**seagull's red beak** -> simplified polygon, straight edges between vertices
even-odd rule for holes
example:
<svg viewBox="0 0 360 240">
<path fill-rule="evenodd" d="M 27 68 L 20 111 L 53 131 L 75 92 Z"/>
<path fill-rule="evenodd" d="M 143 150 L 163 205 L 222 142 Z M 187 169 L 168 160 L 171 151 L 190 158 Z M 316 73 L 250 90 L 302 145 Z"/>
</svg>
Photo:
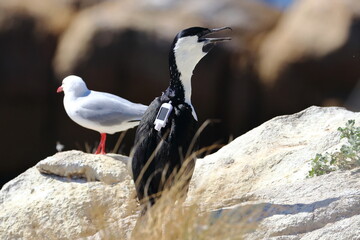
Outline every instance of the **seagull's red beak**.
<svg viewBox="0 0 360 240">
<path fill-rule="evenodd" d="M 63 92 L 63 87 L 61 85 L 59 88 L 58 86 L 57 93 Z"/>
</svg>

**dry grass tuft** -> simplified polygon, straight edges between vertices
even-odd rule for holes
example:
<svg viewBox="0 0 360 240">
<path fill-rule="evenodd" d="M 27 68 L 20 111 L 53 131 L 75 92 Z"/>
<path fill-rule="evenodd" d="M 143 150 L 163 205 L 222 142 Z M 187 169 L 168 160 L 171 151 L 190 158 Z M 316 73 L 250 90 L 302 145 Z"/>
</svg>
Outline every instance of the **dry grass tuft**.
<svg viewBox="0 0 360 240">
<path fill-rule="evenodd" d="M 249 224 L 248 221 L 251 215 L 244 218 L 238 216 L 235 218 L 232 214 L 221 213 L 221 211 L 217 211 L 201 212 L 199 207 L 195 204 L 190 206 L 183 206 L 181 200 L 175 201 L 177 193 L 172 189 L 163 193 L 161 199 L 151 208 L 150 208 L 145 216 L 139 218 L 137 223 L 132 233 L 132 240 L 142 240 L 145 235 L 147 239 L 152 239 L 156 240 L 161 239 L 167 240 L 168 239 L 216 239 L 220 240 L 229 239 L 243 239 L 244 234 L 254 228 L 255 224 Z"/>
<path fill-rule="evenodd" d="M 198 203 L 188 206 L 184 206 L 184 202 L 186 197 L 187 185 L 187 179 L 192 176 L 192 172 L 187 171 L 187 167 L 185 163 L 182 168 L 175 177 L 175 184 L 165 190 L 161 194 L 161 198 L 157 200 L 156 204 L 147 210 L 145 216 L 139 216 L 135 227 L 132 233 L 131 239 L 136 240 L 143 240 L 144 236 L 148 239 L 152 239 L 156 240 L 161 239 L 217 239 L 221 240 L 228 239 L 243 239 L 243 235 L 256 228 L 256 224 L 254 220 L 261 209 L 251 209 L 244 207 L 239 207 L 234 211 L 230 210 L 200 210 L 200 195 L 198 202 L 195 195 L 193 202 Z M 221 147 L 220 145 L 214 145 L 209 147 L 201 149 L 189 155 L 187 159 L 191 159 L 195 156 L 214 149 Z M 184 161 L 186 163 L 191 161 Z"/>
</svg>

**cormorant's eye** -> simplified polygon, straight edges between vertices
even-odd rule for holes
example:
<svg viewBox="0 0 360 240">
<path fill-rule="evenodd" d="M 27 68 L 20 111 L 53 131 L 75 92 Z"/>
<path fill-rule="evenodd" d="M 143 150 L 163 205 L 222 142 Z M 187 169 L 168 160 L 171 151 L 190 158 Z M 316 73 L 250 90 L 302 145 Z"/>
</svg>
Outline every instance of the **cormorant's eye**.
<svg viewBox="0 0 360 240">
<path fill-rule="evenodd" d="M 204 38 L 200 38 L 202 37 L 198 38 L 198 42 L 203 42 L 207 40 Z"/>
</svg>

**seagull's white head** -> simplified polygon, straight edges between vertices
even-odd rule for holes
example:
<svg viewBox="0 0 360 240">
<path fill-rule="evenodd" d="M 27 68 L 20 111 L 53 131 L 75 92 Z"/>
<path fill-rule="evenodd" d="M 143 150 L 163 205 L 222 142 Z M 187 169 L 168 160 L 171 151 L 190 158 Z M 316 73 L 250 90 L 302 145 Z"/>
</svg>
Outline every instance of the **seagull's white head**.
<svg viewBox="0 0 360 240">
<path fill-rule="evenodd" d="M 86 85 L 82 78 L 79 77 L 74 75 L 71 75 L 63 79 L 62 84 L 57 90 L 57 93 L 62 92 L 64 92 L 65 96 L 67 94 L 71 94 L 77 96 L 82 96 L 88 93 L 90 91 L 89 90 Z"/>
</svg>

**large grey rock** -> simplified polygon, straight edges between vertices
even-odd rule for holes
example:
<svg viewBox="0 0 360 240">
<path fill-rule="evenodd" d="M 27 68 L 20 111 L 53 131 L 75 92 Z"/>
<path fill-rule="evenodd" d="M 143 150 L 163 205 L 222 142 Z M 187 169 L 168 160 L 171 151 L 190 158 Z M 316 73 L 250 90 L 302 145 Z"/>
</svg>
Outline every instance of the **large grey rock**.
<svg viewBox="0 0 360 240">
<path fill-rule="evenodd" d="M 316 154 L 325 152 L 337 145 L 341 145 L 337 128 L 344 125 L 350 118 L 360 122 L 360 114 L 351 112 L 341 108 L 329 108 L 311 107 L 303 111 L 292 115 L 277 117 L 239 137 L 232 142 L 215 153 L 197 161 L 192 183 L 190 190 L 190 195 L 200 192 L 201 202 L 208 206 L 213 204 L 222 204 L 231 198 L 235 198 L 249 192 L 272 187 L 278 184 L 292 183 L 304 180 L 310 168 L 310 161 Z M 218 198 L 214 198 L 214 194 L 221 196 L 221 203 Z"/>
<path fill-rule="evenodd" d="M 233 228 L 245 228 L 245 239 L 267 239 L 280 240 L 307 239 L 359 239 L 360 211 L 360 169 L 334 172 L 330 174 L 313 178 L 306 178 L 310 167 L 310 159 L 319 153 L 336 151 L 346 141 L 340 140 L 337 128 L 344 125 L 351 118 L 360 123 L 360 113 L 351 112 L 341 108 L 329 108 L 311 107 L 303 111 L 292 115 L 276 117 L 238 138 L 215 153 L 197 161 L 186 204 L 192 206 L 195 202 L 203 214 L 175 215 L 167 208 L 166 212 L 155 213 L 177 220 L 165 227 L 173 226 L 179 232 L 179 226 L 184 226 L 183 234 L 195 234 L 218 226 L 215 220 L 220 218 L 230 222 Z M 128 157 L 111 154 L 102 156 L 72 151 L 57 154 L 42 161 L 5 185 L 0 192 L 0 239 L 128 239 L 138 216 L 138 206 L 135 198 L 133 183 L 128 171 Z M 160 234 L 164 230 L 162 224 L 153 226 L 161 229 L 145 228 L 145 233 L 151 236 L 151 230 Z M 238 235 L 230 235 L 231 231 L 221 231 L 225 236 L 216 235 L 221 239 L 239 239 Z M 206 216 L 212 218 L 198 221 L 191 220 L 196 226 L 188 223 L 190 215 L 200 218 Z"/>
<path fill-rule="evenodd" d="M 241 203 L 221 210 L 215 211 L 218 215 L 229 215 L 233 218 L 239 218 L 239 216 L 244 215 L 252 219 L 259 221 L 258 230 L 246 235 L 246 239 L 311 239 L 315 240 L 320 239 L 357 239 L 360 235 L 359 225 L 360 223 L 360 184 L 358 180 L 360 176 L 360 168 L 352 171 L 331 173 L 327 175 L 305 180 L 290 184 L 284 184 L 280 183 L 273 187 L 250 192 L 236 199 L 232 199 L 232 203 L 237 202 L 243 202 Z"/>
<path fill-rule="evenodd" d="M 1 190 L 0 199 L 0 239 L 75 239 L 93 237 L 90 239 L 99 239 L 103 236 L 117 236 L 117 239 L 125 239 L 134 221 L 131 216 L 136 207 L 136 202 L 133 194 L 134 190 L 132 180 L 127 170 L 124 157 L 118 156 L 102 156 L 84 153 L 77 151 L 70 151 L 57 154 L 42 161 L 5 185 Z"/>
<path fill-rule="evenodd" d="M 360 195 L 359 169 L 345 172 L 337 172 L 324 176 L 308 179 L 307 176 L 310 169 L 310 160 L 318 153 L 332 152 L 340 148 L 344 141 L 340 141 L 340 135 L 336 128 L 344 126 L 349 119 L 354 119 L 358 124 L 360 120 L 360 113 L 354 113 L 341 108 L 327 108 L 311 107 L 301 112 L 287 116 L 276 117 L 238 138 L 215 153 L 197 161 L 188 196 L 188 204 L 198 202 L 205 210 L 222 208 L 214 212 L 238 217 L 244 215 L 259 221 L 259 230 L 247 235 L 247 239 L 334 239 L 332 234 L 336 231 L 336 239 L 358 239 L 359 235 Z M 254 209 L 251 214 L 247 213 L 249 208 Z"/>
</svg>

